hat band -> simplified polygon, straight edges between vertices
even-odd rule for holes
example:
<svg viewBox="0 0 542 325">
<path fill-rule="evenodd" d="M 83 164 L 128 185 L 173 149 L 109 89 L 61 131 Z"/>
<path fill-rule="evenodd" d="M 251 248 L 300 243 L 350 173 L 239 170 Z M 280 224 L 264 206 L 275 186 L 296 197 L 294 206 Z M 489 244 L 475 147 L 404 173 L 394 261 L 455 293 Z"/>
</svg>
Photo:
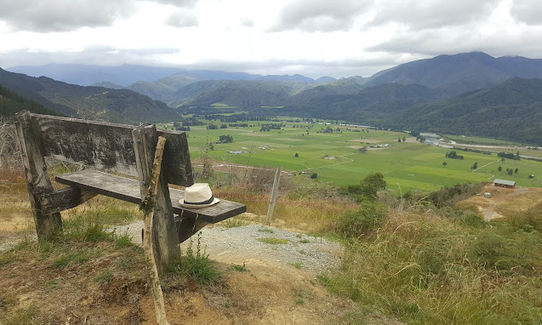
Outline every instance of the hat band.
<svg viewBox="0 0 542 325">
<path fill-rule="evenodd" d="M 184 204 L 197 205 L 201 205 L 208 204 L 212 203 L 214 199 L 214 195 L 211 195 L 210 199 L 206 200 L 207 201 L 197 202 L 191 202 L 184 200 Z"/>
</svg>

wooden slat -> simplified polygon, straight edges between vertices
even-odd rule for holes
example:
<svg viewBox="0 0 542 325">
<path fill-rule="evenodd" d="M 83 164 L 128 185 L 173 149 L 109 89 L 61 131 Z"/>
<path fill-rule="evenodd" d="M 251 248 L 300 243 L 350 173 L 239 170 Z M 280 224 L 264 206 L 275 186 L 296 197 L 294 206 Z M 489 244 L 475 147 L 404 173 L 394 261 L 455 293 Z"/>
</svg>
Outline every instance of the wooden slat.
<svg viewBox="0 0 542 325">
<path fill-rule="evenodd" d="M 70 187 L 49 193 L 48 193 L 41 196 L 41 212 L 44 214 L 48 214 L 60 212 L 77 206 L 95 196 L 97 194 L 84 191 L 77 187 Z"/>
<path fill-rule="evenodd" d="M 42 148 L 45 155 L 63 161 L 80 164 L 105 171 L 111 171 L 133 176 L 137 176 L 136 163 L 133 146 L 132 131 L 136 126 L 105 122 L 35 114 L 30 114 L 40 128 Z M 158 135 L 163 136 L 167 139 L 164 157 L 164 172 L 168 183 L 184 186 L 193 185 L 193 178 L 186 136 L 184 132 L 157 130 Z"/>
<path fill-rule="evenodd" d="M 138 204 L 141 202 L 140 190 L 138 181 L 90 169 L 73 173 L 56 176 L 56 181 L 63 184 L 80 187 L 83 190 L 116 198 L 121 200 Z M 173 211 L 184 218 L 196 218 L 201 222 L 216 223 L 239 214 L 246 212 L 246 206 L 242 204 L 235 202 L 223 200 L 213 206 L 200 209 L 192 209 L 182 208 L 179 203 L 179 200 L 184 198 L 184 191 L 172 188 L 169 188 Z"/>
</svg>

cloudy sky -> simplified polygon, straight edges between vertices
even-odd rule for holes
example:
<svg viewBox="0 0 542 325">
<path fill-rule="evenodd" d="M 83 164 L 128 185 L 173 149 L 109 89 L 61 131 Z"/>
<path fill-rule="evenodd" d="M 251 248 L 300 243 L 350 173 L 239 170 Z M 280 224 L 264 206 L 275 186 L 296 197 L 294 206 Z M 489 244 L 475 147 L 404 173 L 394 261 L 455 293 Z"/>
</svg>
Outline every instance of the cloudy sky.
<svg viewBox="0 0 542 325">
<path fill-rule="evenodd" d="M 299 73 L 314 77 L 328 75 L 336 77 L 356 75 L 368 76 L 382 69 L 417 59 L 469 51 L 483 51 L 494 56 L 519 55 L 534 58 L 542 58 L 542 0 L 148 0 L 0 0 L 0 67 L 5 68 L 18 65 L 57 63 L 76 63 L 114 65 L 126 63 L 153 65 L 172 65 L 193 68 L 216 69 L 266 74 L 290 74 Z"/>
</svg>

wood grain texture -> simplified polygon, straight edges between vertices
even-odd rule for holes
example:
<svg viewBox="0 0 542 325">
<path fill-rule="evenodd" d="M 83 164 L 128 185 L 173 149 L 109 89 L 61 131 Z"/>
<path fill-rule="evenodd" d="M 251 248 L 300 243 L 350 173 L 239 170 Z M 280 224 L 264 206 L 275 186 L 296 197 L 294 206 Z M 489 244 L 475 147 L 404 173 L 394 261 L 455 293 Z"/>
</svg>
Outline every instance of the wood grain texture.
<svg viewBox="0 0 542 325">
<path fill-rule="evenodd" d="M 22 155 L 25 172 L 25 177 L 36 228 L 38 240 L 47 240 L 54 237 L 62 231 L 62 222 L 60 212 L 45 214 L 42 212 L 41 197 L 54 191 L 48 174 L 44 156 L 44 150 L 37 124 L 29 112 L 22 112 L 17 117 L 16 128 L 19 145 Z"/>
<path fill-rule="evenodd" d="M 164 267 L 180 258 L 180 251 L 178 247 L 178 237 L 175 226 L 174 215 L 169 192 L 168 184 L 163 173 L 159 173 L 156 180 L 153 179 L 153 164 L 155 160 L 155 153 L 158 140 L 158 136 L 154 125 L 136 127 L 132 131 L 134 150 L 139 176 L 139 181 L 140 197 L 151 200 L 149 203 L 146 199 L 145 203 L 153 205 L 153 221 L 152 228 L 152 232 L 154 257 L 161 273 Z M 149 212 L 144 204 L 143 209 L 147 215 Z M 156 187 L 155 194 L 150 190 Z"/>
<path fill-rule="evenodd" d="M 60 212 L 77 206 L 95 196 L 97 194 L 93 193 L 84 191 L 77 187 L 69 187 L 64 189 L 59 190 L 49 193 L 47 193 L 41 196 L 41 212 L 44 214 L 48 214 Z"/>
<path fill-rule="evenodd" d="M 73 173 L 60 175 L 56 176 L 56 181 L 63 184 L 79 187 L 83 190 L 116 198 L 125 201 L 137 204 L 141 204 L 141 198 L 138 181 L 90 169 Z M 200 209 L 188 209 L 180 206 L 179 200 L 184 199 L 184 191 L 179 189 L 169 188 L 170 195 L 172 206 L 174 213 L 185 218 L 193 218 L 203 222 L 216 223 L 239 214 L 246 212 L 246 206 L 240 203 L 230 201 L 221 199 L 216 205 Z"/>
<path fill-rule="evenodd" d="M 84 165 L 100 170 L 116 172 L 132 176 L 138 176 L 133 145 L 132 130 L 136 126 L 107 122 L 34 114 L 30 114 L 38 127 L 41 136 L 42 150 L 44 155 L 63 161 Z M 189 186 L 193 184 L 193 178 L 186 136 L 184 132 L 157 130 L 158 135 L 165 137 L 167 141 L 164 156 L 164 173 L 168 183 L 184 186 Z"/>
</svg>

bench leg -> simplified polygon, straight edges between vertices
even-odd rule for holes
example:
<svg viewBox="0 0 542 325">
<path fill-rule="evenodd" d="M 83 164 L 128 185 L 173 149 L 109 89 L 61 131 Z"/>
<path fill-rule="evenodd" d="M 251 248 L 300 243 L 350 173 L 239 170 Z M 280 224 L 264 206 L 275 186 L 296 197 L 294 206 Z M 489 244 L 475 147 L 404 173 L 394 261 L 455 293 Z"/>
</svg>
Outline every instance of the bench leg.
<svg viewBox="0 0 542 325">
<path fill-rule="evenodd" d="M 44 158 L 44 152 L 41 142 L 41 137 L 37 123 L 33 120 L 28 112 L 23 112 L 17 116 L 17 126 L 16 124 L 18 142 L 22 155 L 25 172 L 25 176 L 35 223 L 38 239 L 41 241 L 50 239 L 62 231 L 62 223 L 61 216 L 58 212 L 46 214 L 42 212 L 41 197 L 54 192 L 47 170 L 46 164 Z"/>
<path fill-rule="evenodd" d="M 209 223 L 198 221 L 192 218 L 188 218 L 179 218 L 175 219 L 176 227 L 179 239 L 179 243 L 184 242 L 208 224 Z"/>
<path fill-rule="evenodd" d="M 180 258 L 180 250 L 178 246 L 178 236 L 176 231 L 168 184 L 162 172 L 159 179 L 155 201 L 155 205 L 153 221 L 153 241 L 154 253 L 157 266 L 162 271 L 164 266 L 177 260 Z M 137 169 L 139 176 L 141 197 L 147 197 L 147 195 L 152 174 L 152 167 L 156 145 L 158 137 L 154 125 L 137 127 L 132 132 Z"/>
</svg>

